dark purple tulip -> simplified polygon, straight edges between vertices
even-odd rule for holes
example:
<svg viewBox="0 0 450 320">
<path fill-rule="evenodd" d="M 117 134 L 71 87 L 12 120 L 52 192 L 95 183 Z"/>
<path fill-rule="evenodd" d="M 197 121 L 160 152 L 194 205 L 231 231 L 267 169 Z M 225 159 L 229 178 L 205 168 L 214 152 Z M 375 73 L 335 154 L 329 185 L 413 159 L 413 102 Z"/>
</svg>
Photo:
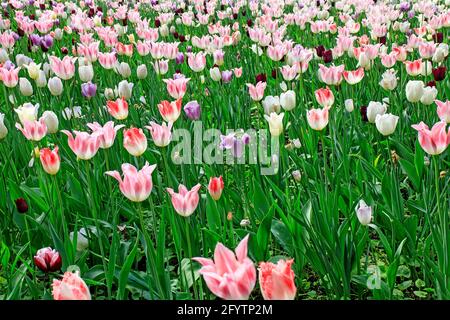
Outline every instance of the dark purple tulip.
<svg viewBox="0 0 450 320">
<path fill-rule="evenodd" d="M 277 77 L 277 70 L 276 69 L 272 69 L 271 73 L 271 77 L 274 79 L 278 78 Z"/>
<path fill-rule="evenodd" d="M 378 42 L 381 44 L 384 44 L 385 46 L 387 39 L 387 37 L 385 36 L 378 38 Z"/>
<path fill-rule="evenodd" d="M 360 113 L 363 121 L 366 122 L 368 121 L 367 114 L 367 106 L 361 106 L 360 109 Z"/>
<path fill-rule="evenodd" d="M 200 119 L 201 111 L 201 110 L 200 106 L 196 100 L 194 100 L 189 102 L 184 106 L 184 110 L 187 117 L 191 120 L 196 120 Z"/>
<path fill-rule="evenodd" d="M 445 66 L 441 66 L 434 69 L 432 71 L 435 81 L 440 81 L 444 80 L 446 72 L 446 68 Z"/>
<path fill-rule="evenodd" d="M 323 45 L 319 45 L 319 46 L 314 49 L 316 49 L 316 53 L 318 57 L 322 57 L 325 50 L 325 49 Z"/>
<path fill-rule="evenodd" d="M 192 51 L 192 46 L 187 46 L 186 48 L 186 52 L 189 53 L 193 52 Z"/>
<path fill-rule="evenodd" d="M 253 25 L 253 21 L 250 19 L 247 20 L 247 25 L 248 27 L 252 27 Z"/>
<path fill-rule="evenodd" d="M 443 33 L 441 32 L 436 32 L 433 36 L 433 40 L 437 43 L 442 43 L 443 41 Z"/>
<path fill-rule="evenodd" d="M 179 52 L 176 57 L 175 60 L 177 64 L 182 64 L 184 61 L 184 54 L 181 52 Z"/>
<path fill-rule="evenodd" d="M 436 83 L 433 79 L 432 81 L 429 81 L 426 86 L 429 87 L 436 87 Z"/>
<path fill-rule="evenodd" d="M 89 82 L 81 85 L 81 87 L 82 95 L 87 98 L 90 98 L 96 95 L 97 86 L 94 84 L 90 82 Z"/>
<path fill-rule="evenodd" d="M 323 60 L 325 63 L 329 63 L 333 61 L 332 51 L 330 50 L 325 50 L 322 55 Z"/>
<path fill-rule="evenodd" d="M 25 199 L 21 198 L 19 198 L 15 200 L 16 207 L 19 213 L 24 213 L 28 211 L 28 205 Z"/>
<path fill-rule="evenodd" d="M 267 79 L 266 74 L 262 73 L 260 75 L 259 73 L 256 77 L 256 83 L 261 82 L 267 82 Z"/>
<path fill-rule="evenodd" d="M 184 35 L 179 35 L 179 41 L 182 43 L 186 41 L 186 39 Z"/>
<path fill-rule="evenodd" d="M 154 25 L 156 28 L 160 27 L 161 25 L 161 23 L 159 19 L 156 19 Z"/>
<path fill-rule="evenodd" d="M 229 70 L 224 70 L 226 71 L 222 71 L 222 79 L 223 83 L 228 83 L 230 82 L 232 78 L 233 72 Z"/>
</svg>

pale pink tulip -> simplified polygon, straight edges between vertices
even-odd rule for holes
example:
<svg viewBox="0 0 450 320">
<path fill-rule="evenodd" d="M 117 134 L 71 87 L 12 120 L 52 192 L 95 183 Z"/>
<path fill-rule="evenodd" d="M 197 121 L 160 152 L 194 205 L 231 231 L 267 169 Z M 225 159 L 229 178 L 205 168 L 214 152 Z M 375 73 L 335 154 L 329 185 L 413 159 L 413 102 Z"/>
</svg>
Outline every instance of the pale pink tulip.
<svg viewBox="0 0 450 320">
<path fill-rule="evenodd" d="M 153 140 L 156 146 L 160 147 L 164 147 L 168 145 L 170 143 L 171 139 L 171 131 L 173 123 L 169 122 L 167 126 L 165 122 L 161 125 L 160 125 L 152 121 L 151 120 L 150 125 L 145 127 L 150 131 Z"/>
<path fill-rule="evenodd" d="M 132 128 L 130 129 L 124 130 L 123 135 L 124 135 L 123 144 L 126 150 L 132 155 L 137 157 L 142 155 L 146 151 L 147 147 L 147 139 L 143 132 L 143 130 L 138 128 Z"/>
<path fill-rule="evenodd" d="M 418 136 L 419 142 L 421 146 L 428 154 L 433 155 L 437 155 L 442 153 L 447 147 L 450 143 L 450 130 L 446 132 L 446 121 L 440 121 L 433 126 L 431 130 L 429 128 L 425 123 L 421 122 L 418 124 L 411 126 L 418 131 Z"/>
<path fill-rule="evenodd" d="M 100 148 L 105 149 L 109 148 L 113 145 L 115 140 L 116 134 L 121 128 L 125 127 L 125 125 L 120 125 L 114 126 L 114 122 L 113 121 L 109 121 L 103 126 L 102 126 L 97 122 L 92 123 L 88 123 L 87 125 L 93 132 L 97 133 L 100 137 Z"/>
<path fill-rule="evenodd" d="M 439 100 L 435 100 L 435 102 L 437 106 L 437 113 L 441 121 L 445 121 L 447 124 L 450 123 L 450 101 L 443 102 Z"/>
<path fill-rule="evenodd" d="M 50 66 L 53 72 L 60 78 L 64 80 L 68 80 L 72 78 L 74 76 L 75 72 L 75 68 L 74 59 L 68 56 L 65 56 L 62 60 L 55 56 L 50 56 L 49 61 L 50 59 Z"/>
<path fill-rule="evenodd" d="M 74 131 L 75 135 L 75 139 L 71 132 L 67 130 L 62 130 L 60 131 L 68 136 L 68 144 L 72 151 L 76 154 L 78 158 L 84 160 L 88 160 L 95 156 L 100 146 L 101 136 L 97 133 L 90 134 L 86 132 Z"/>
<path fill-rule="evenodd" d="M 335 98 L 334 97 L 333 92 L 327 87 L 325 88 L 321 88 L 315 91 L 315 96 L 318 103 L 323 107 L 331 107 L 334 103 Z"/>
<path fill-rule="evenodd" d="M 118 171 L 108 171 L 104 173 L 116 179 L 119 183 L 119 188 L 123 195 L 131 201 L 136 202 L 140 202 L 144 201 L 149 197 L 152 190 L 153 185 L 152 180 L 152 172 L 156 169 L 156 164 L 150 166 L 147 161 L 143 167 L 139 172 L 133 165 L 126 163 L 122 164 L 123 180 Z"/>
<path fill-rule="evenodd" d="M 33 141 L 40 141 L 47 133 L 47 127 L 45 121 L 45 119 L 41 117 L 39 120 L 35 120 L 31 121 L 25 120 L 23 123 L 23 128 L 21 124 L 17 123 L 15 125 L 18 130 L 20 130 L 27 139 Z"/>
<path fill-rule="evenodd" d="M 307 111 L 307 119 L 308 123 L 312 129 L 319 131 L 320 131 L 326 127 L 328 123 L 329 117 L 329 110 L 328 108 L 324 108 L 322 109 L 312 109 Z"/>
<path fill-rule="evenodd" d="M 343 77 L 345 78 L 346 82 L 352 85 L 359 83 L 363 78 L 364 76 L 364 68 L 361 67 L 356 70 L 352 71 L 343 71 Z"/>
<path fill-rule="evenodd" d="M 253 101 L 259 101 L 263 98 L 265 89 L 267 84 L 266 83 L 266 82 L 259 81 L 256 85 L 256 86 L 253 85 L 248 83 L 246 84 L 249 89 L 249 93 Z"/>
<path fill-rule="evenodd" d="M 18 73 L 19 73 L 20 68 L 11 69 L 9 70 L 3 67 L 0 67 L 0 79 L 6 87 L 11 88 L 12 88 L 16 87 L 19 81 Z"/>
<path fill-rule="evenodd" d="M 199 201 L 199 197 L 198 192 L 201 187 L 200 183 L 196 185 L 189 191 L 184 185 L 180 184 L 178 188 L 179 193 L 175 193 L 171 187 L 166 189 L 170 196 L 171 196 L 171 200 L 175 210 L 177 213 L 184 217 L 189 217 L 194 212 L 198 205 Z"/>
<path fill-rule="evenodd" d="M 58 280 L 54 279 L 52 285 L 52 293 L 54 300 L 91 300 L 89 289 L 83 280 L 79 275 L 79 272 L 71 273 L 73 272 L 65 272 L 62 280 Z"/>
<path fill-rule="evenodd" d="M 218 243 L 215 248 L 214 255 L 214 260 L 200 257 L 192 258 L 203 266 L 199 272 L 203 277 L 208 287 L 212 293 L 221 298 L 227 300 L 244 300 L 248 299 L 256 283 L 256 270 L 254 264 L 248 257 L 248 244 L 249 234 L 238 245 L 234 253 L 229 249 L 225 247 L 222 243 Z"/>
<path fill-rule="evenodd" d="M 175 79 L 163 79 L 167 86 L 167 90 L 170 96 L 175 99 L 183 98 L 185 93 L 187 89 L 187 84 L 190 79 L 191 78 L 179 78 Z"/>
<path fill-rule="evenodd" d="M 341 83 L 345 65 L 327 67 L 321 64 L 319 64 L 319 69 L 318 74 L 319 80 L 323 82 L 328 85 L 338 85 Z"/>
</svg>

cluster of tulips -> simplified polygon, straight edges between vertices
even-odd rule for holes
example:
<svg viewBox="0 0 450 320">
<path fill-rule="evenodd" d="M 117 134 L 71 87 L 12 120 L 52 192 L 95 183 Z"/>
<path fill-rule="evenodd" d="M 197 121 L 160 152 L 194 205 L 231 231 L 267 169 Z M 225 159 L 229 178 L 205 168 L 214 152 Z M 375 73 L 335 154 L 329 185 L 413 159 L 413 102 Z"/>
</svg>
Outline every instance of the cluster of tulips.
<svg viewBox="0 0 450 320">
<path fill-rule="evenodd" d="M 441 202 L 438 167 L 448 168 L 448 153 L 450 142 L 450 95 L 447 73 L 449 49 L 450 1 L 420 0 L 393 4 L 387 1 L 362 0 L 274 0 L 172 0 L 86 0 L 82 1 L 8 0 L 2 2 L 0 18 L 0 85 L 3 95 L 0 99 L 0 140 L 3 175 L 9 176 L 18 185 L 30 183 L 41 191 L 30 200 L 40 204 L 39 196 L 57 194 L 58 208 L 49 203 L 50 221 L 45 229 L 47 242 L 33 256 L 35 266 L 44 273 L 64 272 L 62 279 L 53 279 L 52 294 L 55 300 L 89 300 L 92 295 L 78 268 L 72 272 L 58 250 L 47 247 L 56 234 L 82 253 L 91 246 L 90 241 L 98 236 L 105 284 L 111 292 L 110 268 L 106 266 L 106 252 L 119 248 L 105 246 L 101 235 L 105 221 L 120 229 L 116 219 L 107 222 L 109 208 L 125 201 L 135 203 L 127 206 L 141 220 L 134 238 L 144 237 L 145 247 L 164 241 L 164 231 L 159 236 L 155 216 L 163 216 L 170 207 L 185 221 L 188 246 L 174 245 L 180 270 L 183 258 L 188 257 L 189 271 L 178 272 L 179 280 L 186 291 L 193 290 L 196 297 L 207 297 L 198 291 L 196 275 L 201 275 L 211 293 L 223 299 L 249 299 L 256 284 L 257 272 L 254 260 L 258 259 L 259 286 L 263 299 L 295 299 L 297 295 L 293 256 L 275 257 L 279 247 L 264 251 L 263 258 L 249 257 L 249 237 L 261 246 L 266 238 L 259 229 L 251 229 L 251 225 L 265 225 L 264 219 L 251 219 L 248 213 L 236 222 L 232 213 L 242 206 L 246 212 L 257 210 L 245 190 L 253 173 L 203 164 L 194 170 L 182 164 L 179 175 L 171 167 L 168 149 L 173 146 L 173 131 L 182 128 L 191 130 L 194 120 L 222 130 L 227 126 L 268 129 L 270 136 L 286 147 L 271 159 L 281 165 L 280 179 L 269 182 L 272 192 L 288 198 L 285 212 L 300 204 L 289 196 L 294 187 L 318 178 L 308 178 L 308 169 L 294 163 L 298 158 L 323 157 L 318 182 L 327 192 L 332 180 L 328 168 L 338 153 L 345 153 L 338 142 L 341 127 L 368 125 L 371 141 L 387 141 L 389 158 L 398 156 L 389 149 L 390 136 L 414 137 L 424 151 L 435 160 L 437 203 Z M 192 250 L 191 239 L 203 239 L 191 234 L 195 224 L 210 223 L 212 208 L 227 214 L 222 222 L 225 235 L 215 235 L 213 259 L 209 259 L 208 247 L 202 244 Z M 245 154 L 247 145 L 255 142 L 247 133 L 221 135 L 218 147 L 238 158 Z M 349 193 L 349 209 L 363 228 L 372 225 L 374 208 L 363 196 L 356 200 Z M 70 217 L 64 208 L 70 207 L 72 187 L 85 192 L 90 218 Z M 435 229 L 446 238 L 448 229 L 448 183 L 444 183 L 444 204 L 438 207 L 439 225 Z M 29 213 L 28 202 L 23 197 L 14 199 L 18 213 Z M 52 179 L 56 191 L 50 191 L 33 178 L 47 181 L 40 168 Z M 106 196 L 115 200 L 95 199 L 95 188 L 107 187 Z M 18 145 L 24 152 L 16 162 L 8 149 Z M 296 232 L 291 220 L 278 213 L 289 232 Z M 143 202 L 148 202 L 154 220 L 144 217 Z M 221 242 L 234 243 L 235 238 L 241 239 L 234 252 Z M 78 187 L 63 180 L 78 174 Z M 240 190 L 231 202 L 231 195 L 221 196 L 236 187 Z M 117 199 L 113 182 L 114 178 L 124 199 Z M 302 156 L 288 156 L 283 152 L 304 150 Z M 449 267 L 448 261 L 439 255 L 439 264 L 444 269 Z M 19 231 L 30 240 L 30 227 Z M 170 221 L 172 228 L 182 223 L 172 217 Z M 5 222 L 10 209 L 0 210 Z M 242 227 L 244 232 L 234 234 L 233 227 Z M 192 271 L 191 285 L 184 274 Z M 69 262 L 85 261 L 75 255 Z M 334 153 L 332 161 L 327 160 L 327 151 Z M 202 194 L 202 184 L 209 193 Z M 79 169 L 84 161 L 86 170 Z M 201 182 L 204 175 L 209 183 Z"/>
</svg>

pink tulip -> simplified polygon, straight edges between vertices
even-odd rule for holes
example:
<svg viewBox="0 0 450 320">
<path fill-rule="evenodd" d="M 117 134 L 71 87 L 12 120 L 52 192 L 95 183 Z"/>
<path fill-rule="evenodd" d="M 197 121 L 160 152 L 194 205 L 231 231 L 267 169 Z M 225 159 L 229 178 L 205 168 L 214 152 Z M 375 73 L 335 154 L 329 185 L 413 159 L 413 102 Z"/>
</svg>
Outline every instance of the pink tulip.
<svg viewBox="0 0 450 320">
<path fill-rule="evenodd" d="M 234 67 L 233 72 L 236 78 L 240 78 L 242 75 L 242 67 L 238 67 L 240 68 L 235 68 Z"/>
<path fill-rule="evenodd" d="M 312 109 L 307 111 L 307 119 L 308 123 L 313 130 L 321 131 L 323 129 L 327 126 L 328 122 L 329 109 L 328 108 L 325 108 L 321 109 Z"/>
<path fill-rule="evenodd" d="M 99 50 L 99 46 L 100 42 L 92 42 L 94 43 L 86 44 L 79 44 L 77 49 L 78 53 L 79 56 L 83 56 L 86 60 L 92 63 L 92 62 L 96 62 L 98 60 Z"/>
<path fill-rule="evenodd" d="M 45 172 L 51 175 L 54 175 L 59 171 L 60 167 L 60 157 L 58 153 L 58 148 L 57 146 L 52 150 L 48 148 L 44 148 L 40 150 L 39 157 L 42 165 Z"/>
<path fill-rule="evenodd" d="M 44 272 L 54 272 L 60 270 L 62 265 L 62 260 L 60 254 L 55 250 L 49 247 L 45 248 L 39 249 L 34 257 L 34 262 L 37 267 Z"/>
<path fill-rule="evenodd" d="M 100 146 L 101 136 L 97 133 L 90 134 L 86 132 L 74 131 L 75 135 L 75 139 L 72 134 L 72 133 L 66 130 L 60 130 L 68 136 L 68 144 L 72 151 L 76 154 L 78 158 L 84 160 L 88 160 L 95 156 Z"/>
<path fill-rule="evenodd" d="M 146 151 L 147 147 L 147 139 L 143 132 L 143 130 L 138 128 L 131 128 L 123 131 L 123 136 L 124 134 L 123 144 L 126 150 L 132 155 L 136 157 L 142 155 Z"/>
<path fill-rule="evenodd" d="M 9 70 L 3 67 L 0 67 L 0 79 L 4 84 L 7 88 L 12 88 L 16 87 L 19 81 L 18 73 L 19 73 L 20 68 L 11 69 Z"/>
<path fill-rule="evenodd" d="M 419 51 L 421 58 L 426 59 L 430 59 L 434 54 L 436 50 L 436 44 L 433 42 L 424 42 L 419 45 Z"/>
<path fill-rule="evenodd" d="M 345 71 L 342 73 L 344 78 L 348 84 L 352 85 L 359 83 L 363 78 L 364 76 L 364 68 L 361 67 L 356 70 L 352 71 Z"/>
<path fill-rule="evenodd" d="M 20 130 L 27 139 L 33 141 L 40 141 L 47 133 L 47 125 L 46 127 L 45 119 L 41 117 L 39 120 L 30 121 L 26 120 L 24 120 L 23 129 L 21 124 L 17 123 L 15 125 L 18 130 Z"/>
<path fill-rule="evenodd" d="M 65 272 L 62 280 L 53 280 L 52 289 L 52 295 L 55 300 L 91 300 L 89 289 L 83 280 L 79 275 L 78 271 L 74 273 L 70 272 Z"/>
<path fill-rule="evenodd" d="M 422 59 L 417 59 L 419 60 L 411 61 L 405 61 L 404 63 L 406 67 L 406 72 L 407 70 L 408 75 L 415 76 L 420 75 L 422 71 Z"/>
<path fill-rule="evenodd" d="M 175 210 L 177 213 L 184 217 L 189 217 L 194 212 L 198 205 L 199 201 L 199 197 L 198 192 L 201 187 L 200 184 L 195 185 L 192 189 L 188 191 L 184 185 L 180 184 L 178 188 L 179 192 L 175 193 L 173 189 L 169 188 L 166 189 L 170 196 L 171 196 L 171 200 Z"/>
<path fill-rule="evenodd" d="M 295 275 L 291 268 L 293 263 L 293 259 L 289 260 L 279 260 L 276 264 L 269 262 L 261 262 L 259 266 L 259 282 L 262 294 L 265 300 L 292 300 L 295 298 L 297 289 L 294 280 Z"/>
<path fill-rule="evenodd" d="M 144 201 L 149 197 L 152 190 L 153 185 L 152 180 L 152 172 L 156 169 L 156 164 L 150 166 L 147 161 L 143 167 L 139 172 L 133 165 L 126 163 L 122 164 L 123 180 L 118 171 L 108 171 L 104 173 L 109 175 L 116 179 L 119 183 L 119 188 L 123 195 L 131 201 L 136 202 L 140 202 Z"/>
<path fill-rule="evenodd" d="M 152 121 L 151 120 L 150 125 L 145 127 L 150 131 L 153 140 L 156 146 L 160 147 L 164 147 L 168 145 L 170 143 L 171 139 L 171 131 L 173 123 L 169 122 L 167 126 L 165 122 L 161 125 L 160 125 Z"/>
<path fill-rule="evenodd" d="M 88 123 L 87 126 L 94 132 L 92 133 L 97 133 L 100 137 L 100 148 L 104 149 L 108 149 L 109 148 L 113 145 L 115 140 L 116 134 L 121 128 L 125 127 L 125 125 L 120 125 L 114 126 L 114 122 L 113 121 L 109 121 L 103 126 L 102 126 L 97 122 L 92 123 Z"/>
<path fill-rule="evenodd" d="M 265 89 L 267 84 L 266 82 L 259 81 L 256 85 L 256 86 L 253 85 L 248 83 L 246 84 L 249 89 L 249 93 L 253 101 L 259 101 L 263 98 Z"/>
<path fill-rule="evenodd" d="M 338 85 L 341 83 L 344 70 L 344 65 L 327 67 L 321 64 L 319 64 L 319 72 L 318 74 L 319 80 L 323 82 L 328 85 Z"/>
<path fill-rule="evenodd" d="M 441 121 L 445 121 L 447 124 L 450 123 L 450 101 L 443 102 L 439 100 L 435 100 L 435 102 L 437 106 L 437 113 Z"/>
<path fill-rule="evenodd" d="M 163 79 L 167 86 L 167 90 L 170 96 L 175 99 L 183 98 L 185 93 L 187 89 L 187 84 L 190 79 L 191 78 L 179 78 L 175 79 Z"/>
<path fill-rule="evenodd" d="M 394 66 L 397 61 L 397 53 L 394 51 L 389 54 L 385 54 L 381 55 L 381 61 L 383 66 L 387 68 L 390 68 Z"/>
<path fill-rule="evenodd" d="M 128 105 L 127 101 L 123 98 L 120 98 L 115 101 L 107 101 L 107 107 L 108 111 L 115 119 L 119 120 L 123 120 L 127 118 L 128 116 Z"/>
<path fill-rule="evenodd" d="M 132 44 L 128 44 L 126 45 L 120 42 L 119 41 L 116 45 L 116 49 L 119 55 L 125 55 L 129 57 L 131 57 L 133 53 L 133 46 Z"/>
<path fill-rule="evenodd" d="M 335 99 L 332 91 L 327 87 L 325 88 L 321 88 L 315 91 L 315 96 L 317 101 L 322 107 L 326 107 L 328 108 L 332 106 L 334 102 Z"/>
<path fill-rule="evenodd" d="M 170 102 L 166 100 L 162 101 L 158 106 L 161 115 L 166 122 L 175 122 L 179 117 L 181 113 L 182 99 L 180 98 L 175 101 Z"/>
<path fill-rule="evenodd" d="M 412 126 L 418 133 L 419 142 L 421 146 L 428 154 L 433 155 L 437 155 L 442 153 L 447 147 L 450 143 L 450 129 L 448 133 L 446 131 L 446 121 L 440 121 L 433 126 L 431 130 L 429 128 L 425 123 L 421 122 L 418 124 Z"/>
<path fill-rule="evenodd" d="M 118 61 L 117 60 L 116 53 L 114 52 L 110 52 L 112 53 L 99 53 L 98 56 L 98 60 L 102 67 L 106 69 L 112 69 L 116 66 Z"/>
<path fill-rule="evenodd" d="M 221 298 L 227 300 L 244 300 L 248 299 L 256 283 L 256 270 L 254 265 L 247 255 L 249 234 L 238 245 L 234 253 L 229 249 L 225 247 L 222 243 L 218 243 L 215 248 L 214 255 L 214 260 L 200 257 L 192 258 L 203 266 L 199 271 L 212 293 Z"/>
<path fill-rule="evenodd" d="M 200 52 L 199 52 L 195 54 L 193 53 L 188 53 L 188 64 L 191 69 L 195 72 L 200 72 L 205 68 L 206 64 L 206 57 L 204 53 Z"/>
<path fill-rule="evenodd" d="M 68 56 L 65 56 L 62 60 L 55 56 L 50 56 L 49 61 L 50 59 L 50 66 L 53 72 L 60 78 L 64 80 L 68 80 L 72 78 L 74 76 L 75 72 L 75 68 L 74 59 Z"/>
<path fill-rule="evenodd" d="M 224 188 L 224 182 L 222 176 L 218 177 L 211 177 L 209 183 L 208 187 L 208 191 L 212 198 L 216 201 L 218 201 L 220 198 L 222 194 L 222 192 Z"/>
</svg>

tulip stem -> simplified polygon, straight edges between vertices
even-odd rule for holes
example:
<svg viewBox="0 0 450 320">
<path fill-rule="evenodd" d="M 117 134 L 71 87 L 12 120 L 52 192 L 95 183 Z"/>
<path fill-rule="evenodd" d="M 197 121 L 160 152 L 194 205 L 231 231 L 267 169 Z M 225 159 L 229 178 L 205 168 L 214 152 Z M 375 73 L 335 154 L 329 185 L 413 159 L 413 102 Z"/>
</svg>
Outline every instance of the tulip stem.
<svg viewBox="0 0 450 320">
<path fill-rule="evenodd" d="M 61 194 L 61 190 L 59 189 L 58 182 L 56 175 L 53 175 L 54 184 L 54 188 L 56 188 L 57 193 L 58 201 L 60 205 L 60 209 L 61 221 L 64 235 L 64 239 L 68 234 L 68 232 L 64 214 L 64 208 Z"/>
<path fill-rule="evenodd" d="M 192 251 L 190 235 L 189 217 L 186 217 L 185 220 L 186 234 L 188 246 L 188 252 L 190 267 L 192 280 L 193 284 L 194 294 L 194 298 L 198 298 L 197 288 L 195 280 L 195 278 L 192 261 Z"/>
</svg>

